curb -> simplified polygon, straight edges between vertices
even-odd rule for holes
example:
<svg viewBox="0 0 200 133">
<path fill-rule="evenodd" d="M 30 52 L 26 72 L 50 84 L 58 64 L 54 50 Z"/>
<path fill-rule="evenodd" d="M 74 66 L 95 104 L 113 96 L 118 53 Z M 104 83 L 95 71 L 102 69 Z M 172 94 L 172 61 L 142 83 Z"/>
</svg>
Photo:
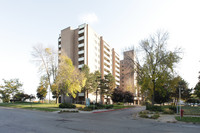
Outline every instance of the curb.
<svg viewBox="0 0 200 133">
<path fill-rule="evenodd" d="M 131 109 L 129 108 L 124 108 L 120 109 L 115 109 L 102 111 L 91 112 L 94 113 L 99 113 L 108 112 L 121 110 L 127 109 Z"/>
</svg>

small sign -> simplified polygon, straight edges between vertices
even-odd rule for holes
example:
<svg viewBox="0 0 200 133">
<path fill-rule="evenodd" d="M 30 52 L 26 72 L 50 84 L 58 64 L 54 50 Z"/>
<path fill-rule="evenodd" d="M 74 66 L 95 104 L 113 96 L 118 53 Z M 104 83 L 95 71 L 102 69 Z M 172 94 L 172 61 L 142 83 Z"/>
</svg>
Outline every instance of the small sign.
<svg viewBox="0 0 200 133">
<path fill-rule="evenodd" d="M 84 93 L 78 93 L 78 96 L 84 96 Z"/>
<path fill-rule="evenodd" d="M 86 98 L 86 105 L 87 107 L 90 106 L 90 99 L 88 98 Z"/>
</svg>

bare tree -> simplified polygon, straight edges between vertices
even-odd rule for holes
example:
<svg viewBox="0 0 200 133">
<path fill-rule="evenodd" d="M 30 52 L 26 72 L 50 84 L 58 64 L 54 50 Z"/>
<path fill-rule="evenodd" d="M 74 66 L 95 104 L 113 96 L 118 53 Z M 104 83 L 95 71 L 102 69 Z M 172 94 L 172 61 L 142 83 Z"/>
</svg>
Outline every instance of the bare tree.
<svg viewBox="0 0 200 133">
<path fill-rule="evenodd" d="M 32 55 L 34 59 L 33 59 L 34 61 L 38 67 L 39 73 L 42 75 L 46 75 L 49 87 L 49 103 L 50 101 L 50 90 L 52 90 L 52 85 L 55 81 L 57 72 L 58 64 L 58 56 L 57 51 L 52 48 L 47 48 L 45 47 L 41 44 L 38 45 L 33 47 Z"/>
<path fill-rule="evenodd" d="M 135 58 L 133 58 L 129 56 L 126 57 L 127 63 L 128 64 L 126 69 L 130 69 L 134 70 L 127 74 L 134 73 L 138 74 L 137 75 L 137 81 L 141 88 L 142 93 L 147 93 L 148 91 L 148 94 L 151 98 L 152 104 L 154 104 L 155 94 L 155 90 L 160 88 L 160 83 L 164 84 L 169 80 L 170 74 L 174 73 L 174 68 L 176 63 L 178 63 L 181 58 L 180 57 L 181 49 L 179 48 L 172 51 L 167 50 L 167 42 L 169 37 L 168 32 L 157 31 L 156 33 L 152 35 L 147 39 L 145 39 L 140 42 L 139 49 L 135 50 L 134 48 L 130 49 L 137 53 L 137 57 L 136 55 Z M 138 53 L 140 54 L 138 59 Z"/>
</svg>

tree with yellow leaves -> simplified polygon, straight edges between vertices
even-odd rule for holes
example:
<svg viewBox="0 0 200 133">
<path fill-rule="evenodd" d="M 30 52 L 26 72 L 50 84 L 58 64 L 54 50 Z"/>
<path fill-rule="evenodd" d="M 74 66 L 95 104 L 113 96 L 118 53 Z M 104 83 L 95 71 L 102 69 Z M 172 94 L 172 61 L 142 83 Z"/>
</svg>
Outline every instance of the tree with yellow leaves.
<svg viewBox="0 0 200 133">
<path fill-rule="evenodd" d="M 73 66 L 71 59 L 64 55 L 61 55 L 60 58 L 59 66 L 58 67 L 58 71 L 56 79 L 56 84 L 58 87 L 62 95 L 65 97 L 70 95 L 74 98 L 75 98 L 77 93 L 80 92 L 81 92 L 81 88 L 85 86 L 86 79 L 84 74 L 78 70 L 78 69 Z M 66 102 L 65 99 L 66 98 L 64 98 L 64 102 Z"/>
</svg>

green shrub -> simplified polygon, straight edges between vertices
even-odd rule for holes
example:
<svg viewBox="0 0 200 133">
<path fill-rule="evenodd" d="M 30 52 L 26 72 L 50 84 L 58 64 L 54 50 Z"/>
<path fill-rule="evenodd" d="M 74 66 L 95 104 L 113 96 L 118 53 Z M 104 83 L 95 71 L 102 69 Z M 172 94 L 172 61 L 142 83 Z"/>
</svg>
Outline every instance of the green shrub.
<svg viewBox="0 0 200 133">
<path fill-rule="evenodd" d="M 174 111 L 168 108 L 165 108 L 163 111 L 164 114 L 174 114 Z"/>
<path fill-rule="evenodd" d="M 175 106 L 170 106 L 169 109 L 172 110 L 175 114 L 177 110 L 177 107 Z"/>
<path fill-rule="evenodd" d="M 162 106 L 158 106 L 148 105 L 147 103 L 146 108 L 146 110 L 155 111 L 162 112 L 163 111 L 161 107 Z"/>
<path fill-rule="evenodd" d="M 166 107 L 163 111 L 164 114 L 173 114 L 174 113 L 171 109 L 167 108 Z"/>
<path fill-rule="evenodd" d="M 85 108 L 81 108 L 78 110 L 85 111 L 92 111 L 93 109 L 92 108 L 84 107 Z"/>
<path fill-rule="evenodd" d="M 105 109 L 106 107 L 106 109 L 110 109 L 114 107 L 113 105 L 106 105 Z"/>
<path fill-rule="evenodd" d="M 87 107 L 93 110 L 94 109 L 110 109 L 114 107 L 113 105 L 105 105 L 97 103 L 98 104 L 93 105 L 92 103 L 90 106 Z"/>
<path fill-rule="evenodd" d="M 59 106 L 59 108 L 76 108 L 76 105 L 69 103 L 61 103 Z"/>
<path fill-rule="evenodd" d="M 119 105 L 124 105 L 124 103 L 122 102 L 119 102 L 115 104 Z"/>
<path fill-rule="evenodd" d="M 157 119 L 161 116 L 159 114 L 155 114 L 150 117 L 152 119 Z"/>
<path fill-rule="evenodd" d="M 149 118 L 147 114 L 140 114 L 139 116 L 143 118 Z"/>
<path fill-rule="evenodd" d="M 69 113 L 78 113 L 80 111 L 74 110 L 69 111 L 71 110 L 61 110 L 60 113 L 66 113 L 64 112 Z"/>
</svg>

